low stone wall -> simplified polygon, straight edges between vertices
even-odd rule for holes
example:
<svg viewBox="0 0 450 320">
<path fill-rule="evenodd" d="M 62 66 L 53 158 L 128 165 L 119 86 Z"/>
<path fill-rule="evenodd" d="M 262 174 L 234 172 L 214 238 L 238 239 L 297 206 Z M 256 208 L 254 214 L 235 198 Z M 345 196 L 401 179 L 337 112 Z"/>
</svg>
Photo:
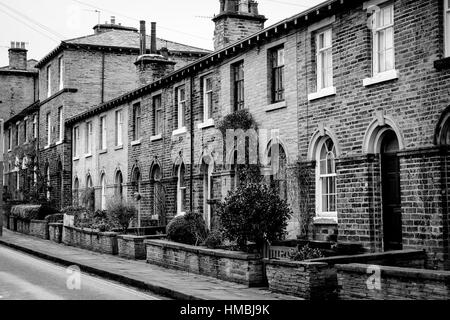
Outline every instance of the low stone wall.
<svg viewBox="0 0 450 320">
<path fill-rule="evenodd" d="M 43 239 L 48 240 L 49 238 L 48 222 L 44 220 L 45 221 L 37 220 L 32 220 L 30 223 L 30 235 L 33 236 Z"/>
<path fill-rule="evenodd" d="M 339 299 L 346 300 L 448 300 L 450 297 L 450 271 L 435 271 L 419 269 L 405 268 L 381 266 L 375 274 L 373 269 L 368 269 L 371 265 L 355 264 L 347 265 L 336 265 L 340 288 L 339 293 Z"/>
<path fill-rule="evenodd" d="M 147 262 L 153 264 L 168 268 L 209 276 L 228 281 L 244 284 L 250 287 L 259 286 L 263 285 L 264 281 L 262 259 L 260 255 L 220 250 L 214 250 L 201 247 L 190 246 L 172 242 L 160 240 L 146 240 L 145 243 L 147 251 Z"/>
<path fill-rule="evenodd" d="M 94 230 L 86 229 L 82 229 L 64 226 L 63 231 L 62 242 L 67 245 L 76 247 L 92 251 L 106 254 L 117 255 L 118 253 L 118 243 L 117 238 L 118 234 L 111 232 L 98 232 Z"/>
<path fill-rule="evenodd" d="M 144 243 L 145 240 L 157 239 L 161 239 L 166 237 L 166 235 L 143 236 L 125 235 L 121 235 L 117 237 L 118 241 L 118 255 L 123 258 L 135 260 L 145 260 L 147 256 L 146 253 L 146 246 Z"/>
<path fill-rule="evenodd" d="M 60 243 L 62 242 L 63 224 L 61 223 L 50 223 L 49 226 L 49 240 L 53 242 Z"/>
<path fill-rule="evenodd" d="M 21 220 L 23 219 L 16 218 L 16 232 L 28 235 L 30 234 L 30 226 L 31 222 L 26 220 Z"/>
<path fill-rule="evenodd" d="M 269 289 L 274 292 L 278 292 L 292 295 L 309 300 L 333 300 L 337 299 L 337 291 L 338 287 L 336 271 L 334 268 L 326 263 L 314 262 L 301 262 L 291 261 L 273 260 L 265 259 L 266 270 L 266 274 L 269 285 Z"/>
<path fill-rule="evenodd" d="M 403 250 L 399 251 L 395 251 L 378 253 L 372 253 L 356 255 L 340 256 L 308 260 L 311 262 L 321 262 L 329 264 L 330 266 L 340 264 L 352 264 L 356 263 L 361 264 L 366 264 L 398 267 L 417 268 L 424 269 L 427 263 L 427 255 L 425 251 L 421 250 Z"/>
</svg>

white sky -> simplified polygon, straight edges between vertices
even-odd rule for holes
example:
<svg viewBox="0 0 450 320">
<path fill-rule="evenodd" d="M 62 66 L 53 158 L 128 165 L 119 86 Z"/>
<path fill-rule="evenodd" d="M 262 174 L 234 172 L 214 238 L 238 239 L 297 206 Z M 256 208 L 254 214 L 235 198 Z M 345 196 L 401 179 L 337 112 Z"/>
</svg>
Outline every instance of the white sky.
<svg viewBox="0 0 450 320">
<path fill-rule="evenodd" d="M 101 23 L 109 21 L 111 15 L 115 15 L 117 23 L 138 28 L 140 20 L 146 20 L 149 29 L 150 22 L 155 20 L 158 24 L 157 31 L 159 37 L 212 50 L 214 25 L 210 18 L 219 11 L 219 0 L 167 0 L 163 1 L 153 0 L 16 0 L 0 0 L 0 67 L 8 64 L 8 50 L 11 41 L 28 42 L 28 58 L 39 60 L 59 44 L 60 40 L 68 39 L 88 35 L 93 33 L 92 27 L 98 22 L 98 13 L 94 12 L 98 8 L 101 12 Z M 259 11 L 269 19 L 265 25 L 268 26 L 324 1 L 325 0 L 259 0 Z"/>
</svg>

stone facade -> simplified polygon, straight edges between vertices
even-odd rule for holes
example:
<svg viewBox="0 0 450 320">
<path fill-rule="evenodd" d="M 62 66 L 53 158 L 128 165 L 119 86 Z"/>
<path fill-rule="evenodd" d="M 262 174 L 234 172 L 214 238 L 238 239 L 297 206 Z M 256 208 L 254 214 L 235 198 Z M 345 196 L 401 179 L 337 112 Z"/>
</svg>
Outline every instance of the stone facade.
<svg viewBox="0 0 450 320">
<path fill-rule="evenodd" d="M 263 269 L 262 260 L 259 255 L 246 254 L 239 252 L 233 252 L 221 250 L 214 250 L 186 245 L 160 240 L 145 240 L 147 251 L 147 262 L 153 264 L 165 267 L 213 277 L 220 279 L 247 285 L 251 287 L 263 285 Z"/>
<path fill-rule="evenodd" d="M 448 284 L 450 280 L 450 273 L 445 271 L 435 271 L 390 267 L 380 267 L 379 271 L 380 278 L 369 279 L 368 269 L 371 268 L 373 274 L 373 266 L 357 264 L 337 265 L 340 289 L 339 292 L 339 299 L 344 300 L 449 300 L 450 293 Z M 368 281 L 373 286 L 368 288 Z"/>
<path fill-rule="evenodd" d="M 117 255 L 118 253 L 117 233 L 109 232 L 99 232 L 92 230 L 83 229 L 75 228 L 64 226 L 63 230 L 62 239 L 63 244 L 97 252 L 105 254 Z"/>
</svg>

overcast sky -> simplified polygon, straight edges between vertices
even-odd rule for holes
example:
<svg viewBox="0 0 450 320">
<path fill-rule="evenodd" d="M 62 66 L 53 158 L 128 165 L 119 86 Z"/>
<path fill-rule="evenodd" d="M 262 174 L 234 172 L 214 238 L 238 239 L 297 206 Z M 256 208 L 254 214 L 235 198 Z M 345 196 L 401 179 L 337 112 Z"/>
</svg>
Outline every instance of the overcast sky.
<svg viewBox="0 0 450 320">
<path fill-rule="evenodd" d="M 0 63 L 0 67 L 8 64 L 8 49 L 11 41 L 17 41 L 26 42 L 29 50 L 28 57 L 39 60 L 59 44 L 61 40 L 88 35 L 93 33 L 92 27 L 98 22 L 98 14 L 94 10 L 100 10 L 100 22 L 110 21 L 110 15 L 115 15 L 117 22 L 127 26 L 139 27 L 139 20 L 146 20 L 149 28 L 150 21 L 156 21 L 158 25 L 158 37 L 212 50 L 213 44 L 212 40 L 214 27 L 211 17 L 219 11 L 219 0 L 197 0 L 193 1 L 179 0 L 126 0 L 18 0 L 12 1 L 0 0 Z M 265 26 L 270 25 L 301 12 L 310 7 L 322 2 L 324 0 L 259 0 L 259 11 L 269 19 Z"/>
</svg>

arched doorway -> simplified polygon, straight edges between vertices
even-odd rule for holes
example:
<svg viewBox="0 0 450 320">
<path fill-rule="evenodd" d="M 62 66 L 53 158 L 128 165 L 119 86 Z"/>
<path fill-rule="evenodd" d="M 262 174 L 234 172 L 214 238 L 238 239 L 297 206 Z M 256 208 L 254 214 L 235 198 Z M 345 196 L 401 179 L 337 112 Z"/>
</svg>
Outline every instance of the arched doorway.
<svg viewBox="0 0 450 320">
<path fill-rule="evenodd" d="M 162 174 L 160 166 L 156 164 L 152 169 L 151 176 L 153 187 L 153 214 L 158 217 L 159 223 L 161 226 L 165 226 L 167 222 L 166 220 L 165 207 L 165 193 L 164 188 L 162 182 Z"/>
<path fill-rule="evenodd" d="M 102 174 L 101 177 L 101 206 L 100 206 L 102 211 L 105 211 L 106 209 L 106 179 L 105 174 Z"/>
<path fill-rule="evenodd" d="M 402 241 L 402 227 L 401 204 L 400 173 L 400 162 L 397 154 L 400 148 L 398 139 L 394 131 L 388 129 L 381 138 L 380 150 L 381 164 L 381 178 L 383 220 L 384 247 L 385 251 L 400 250 L 403 248 Z"/>
<path fill-rule="evenodd" d="M 117 171 L 115 178 L 115 194 L 120 200 L 121 202 L 123 199 L 123 176 L 121 171 Z"/>
<path fill-rule="evenodd" d="M 203 217 L 205 222 L 208 229 L 211 229 L 212 225 L 212 210 L 211 206 L 212 194 L 212 175 L 214 171 L 214 165 L 212 161 L 212 157 L 208 156 L 203 158 L 201 167 L 201 171 L 203 176 Z"/>
</svg>

